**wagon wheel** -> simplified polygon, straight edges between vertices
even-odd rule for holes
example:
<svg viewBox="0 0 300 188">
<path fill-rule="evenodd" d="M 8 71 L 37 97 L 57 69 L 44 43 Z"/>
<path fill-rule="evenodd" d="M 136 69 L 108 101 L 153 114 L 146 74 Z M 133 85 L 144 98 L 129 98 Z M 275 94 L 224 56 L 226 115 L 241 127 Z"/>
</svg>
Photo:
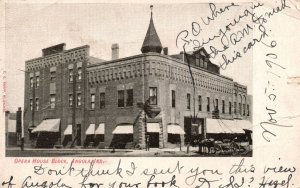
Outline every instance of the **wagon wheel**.
<svg viewBox="0 0 300 188">
<path fill-rule="evenodd" d="M 217 153 L 219 153 L 223 151 L 221 145 L 218 144 L 214 144 L 214 154 Z"/>
<path fill-rule="evenodd" d="M 239 150 L 240 147 L 239 146 L 237 143 L 234 142 L 230 144 L 230 150 L 232 153 L 233 154 L 237 154 Z"/>
</svg>

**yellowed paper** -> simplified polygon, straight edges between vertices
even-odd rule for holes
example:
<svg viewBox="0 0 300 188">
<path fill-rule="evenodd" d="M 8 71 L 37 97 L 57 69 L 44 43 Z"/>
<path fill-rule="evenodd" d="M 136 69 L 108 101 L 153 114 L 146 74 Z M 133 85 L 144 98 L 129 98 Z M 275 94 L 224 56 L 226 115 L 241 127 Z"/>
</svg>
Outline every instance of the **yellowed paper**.
<svg viewBox="0 0 300 188">
<path fill-rule="evenodd" d="M 1 57 L 1 128 L 1 158 L 0 187 L 101 187 L 105 188 L 128 187 L 198 187 L 300 188 L 299 159 L 299 125 L 300 116 L 298 96 L 300 92 L 299 43 L 299 1 L 196 1 L 189 2 L 181 1 L 172 2 L 142 1 L 111 2 L 101 1 L 33 1 L 1 1 Z M 21 117 L 21 124 L 17 123 L 18 112 Z"/>
</svg>

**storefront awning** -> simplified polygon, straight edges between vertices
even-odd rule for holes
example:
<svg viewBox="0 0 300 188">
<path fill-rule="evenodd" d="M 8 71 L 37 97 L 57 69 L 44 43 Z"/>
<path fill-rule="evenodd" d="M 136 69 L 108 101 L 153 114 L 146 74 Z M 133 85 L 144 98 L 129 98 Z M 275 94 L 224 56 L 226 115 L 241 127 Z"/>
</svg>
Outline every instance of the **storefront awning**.
<svg viewBox="0 0 300 188">
<path fill-rule="evenodd" d="M 147 132 L 154 133 L 159 133 L 160 132 L 160 128 L 159 123 L 147 123 Z"/>
<path fill-rule="evenodd" d="M 48 120 L 43 120 L 36 128 L 32 130 L 32 133 L 39 132 L 59 132 L 60 119 L 46 119 Z"/>
<path fill-rule="evenodd" d="M 253 127 L 251 122 L 247 120 L 235 120 L 237 125 L 243 129 L 244 130 L 248 130 L 252 131 L 252 127 Z"/>
<path fill-rule="evenodd" d="M 95 124 L 90 124 L 87 130 L 86 131 L 86 135 L 91 135 L 95 134 Z"/>
<path fill-rule="evenodd" d="M 244 120 L 233 120 L 215 119 L 211 119 L 207 118 L 206 121 L 207 133 L 229 133 L 227 134 L 234 133 L 245 133 L 244 129 L 251 130 L 252 130 L 252 126 L 250 121 Z"/>
<path fill-rule="evenodd" d="M 114 130 L 112 133 L 113 134 L 133 134 L 133 125 L 118 125 Z"/>
<path fill-rule="evenodd" d="M 184 130 L 179 126 L 179 125 L 171 124 L 167 126 L 167 130 L 169 134 L 185 134 Z"/>
<path fill-rule="evenodd" d="M 64 133 L 64 135 L 72 135 L 72 126 L 70 123 L 65 130 Z"/>
<path fill-rule="evenodd" d="M 104 123 L 100 123 L 102 124 L 99 124 L 98 128 L 96 129 L 95 134 L 104 134 L 105 133 L 104 128 Z"/>
</svg>

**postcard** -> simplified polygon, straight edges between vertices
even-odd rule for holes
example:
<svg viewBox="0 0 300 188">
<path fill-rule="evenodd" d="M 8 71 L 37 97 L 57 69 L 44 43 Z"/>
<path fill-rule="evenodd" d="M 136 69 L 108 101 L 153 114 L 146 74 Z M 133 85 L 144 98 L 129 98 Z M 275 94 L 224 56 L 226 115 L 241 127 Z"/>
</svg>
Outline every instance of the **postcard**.
<svg viewBox="0 0 300 188">
<path fill-rule="evenodd" d="M 300 118 L 299 101 L 300 85 L 299 50 L 300 38 L 298 34 L 300 23 L 299 2 L 295 0 L 265 1 L 161 1 L 65 1 L 26 1 L 0 1 L 1 11 L 1 107 L 1 158 L 0 187 L 13 188 L 55 187 L 104 188 L 153 188 L 157 187 L 230 188 L 248 187 L 261 188 L 300 188 L 300 162 L 299 125 Z"/>
</svg>

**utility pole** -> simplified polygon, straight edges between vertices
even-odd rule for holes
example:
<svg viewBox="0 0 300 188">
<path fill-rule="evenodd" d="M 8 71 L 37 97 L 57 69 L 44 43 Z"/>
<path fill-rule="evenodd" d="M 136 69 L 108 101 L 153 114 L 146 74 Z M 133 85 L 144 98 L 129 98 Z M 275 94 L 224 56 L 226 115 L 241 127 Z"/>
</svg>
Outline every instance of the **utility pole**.
<svg viewBox="0 0 300 188">
<path fill-rule="evenodd" d="M 185 58 L 187 61 L 190 75 L 192 80 L 193 90 L 193 116 L 191 117 L 191 121 L 190 125 L 192 129 L 193 124 L 195 124 L 196 120 L 197 116 L 196 118 L 195 103 L 195 83 L 193 75 L 191 68 L 190 62 L 189 61 L 189 57 L 188 59 L 187 54 L 186 52 L 184 47 L 184 54 Z M 189 149 L 191 142 L 192 135 L 192 131 L 189 135 L 187 149 L 187 153 L 189 153 Z"/>
</svg>

